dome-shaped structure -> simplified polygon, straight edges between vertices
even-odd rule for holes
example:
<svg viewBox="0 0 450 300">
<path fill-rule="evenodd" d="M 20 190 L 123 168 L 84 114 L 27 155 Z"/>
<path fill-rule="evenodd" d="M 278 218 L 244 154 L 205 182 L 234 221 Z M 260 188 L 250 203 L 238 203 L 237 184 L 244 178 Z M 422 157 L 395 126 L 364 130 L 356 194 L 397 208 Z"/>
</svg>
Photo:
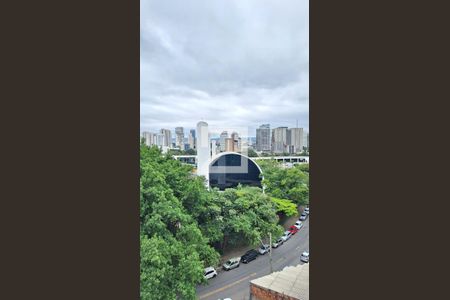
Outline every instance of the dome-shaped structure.
<svg viewBox="0 0 450 300">
<path fill-rule="evenodd" d="M 253 186 L 261 187 L 261 179 L 260 175 L 262 171 L 255 161 L 250 158 L 239 153 L 231 152 L 224 152 L 213 158 L 213 159 L 209 166 L 209 185 L 212 187 L 216 187 L 222 190 L 235 187 L 239 184 Z"/>
</svg>

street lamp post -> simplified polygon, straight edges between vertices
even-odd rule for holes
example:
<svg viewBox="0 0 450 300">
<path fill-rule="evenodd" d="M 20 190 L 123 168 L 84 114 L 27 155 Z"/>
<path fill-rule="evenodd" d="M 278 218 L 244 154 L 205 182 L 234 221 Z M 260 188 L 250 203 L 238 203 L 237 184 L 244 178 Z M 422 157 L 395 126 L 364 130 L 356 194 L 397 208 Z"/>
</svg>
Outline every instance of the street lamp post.
<svg viewBox="0 0 450 300">
<path fill-rule="evenodd" d="M 269 233 L 269 249 L 270 265 L 270 273 L 274 272 L 273 271 L 272 264 L 272 250 L 271 252 L 272 246 L 272 240 L 271 233 Z"/>
</svg>

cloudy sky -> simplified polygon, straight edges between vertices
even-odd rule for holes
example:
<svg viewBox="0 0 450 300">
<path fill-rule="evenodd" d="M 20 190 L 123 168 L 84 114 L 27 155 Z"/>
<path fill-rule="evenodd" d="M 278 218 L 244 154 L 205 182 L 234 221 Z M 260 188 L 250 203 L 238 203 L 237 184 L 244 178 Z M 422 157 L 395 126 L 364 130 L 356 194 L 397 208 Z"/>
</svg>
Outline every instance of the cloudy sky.
<svg viewBox="0 0 450 300">
<path fill-rule="evenodd" d="M 236 126 L 249 127 L 250 133 L 261 124 L 270 123 L 272 128 L 279 126 L 295 127 L 297 119 L 300 127 L 309 129 L 309 5 L 308 0 L 165 0 L 141 0 L 140 51 L 140 96 L 141 100 L 140 115 L 141 131 L 156 131 L 163 127 L 173 130 L 177 126 L 185 127 L 185 132 L 202 119 L 214 127 Z"/>
</svg>

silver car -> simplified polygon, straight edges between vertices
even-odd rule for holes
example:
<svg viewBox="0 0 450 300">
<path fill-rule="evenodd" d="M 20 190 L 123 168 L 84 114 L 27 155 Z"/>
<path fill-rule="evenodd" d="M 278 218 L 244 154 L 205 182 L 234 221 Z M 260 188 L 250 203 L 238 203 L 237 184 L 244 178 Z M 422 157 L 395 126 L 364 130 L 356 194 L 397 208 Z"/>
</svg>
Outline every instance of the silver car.
<svg viewBox="0 0 450 300">
<path fill-rule="evenodd" d="M 301 261 L 307 263 L 309 262 L 309 251 L 305 251 L 301 254 L 300 259 Z"/>
<path fill-rule="evenodd" d="M 235 268 L 239 267 L 240 262 L 241 258 L 239 257 L 235 257 L 228 260 L 228 261 L 223 264 L 223 269 L 227 271 Z"/>
<path fill-rule="evenodd" d="M 269 252 L 270 250 L 270 246 L 267 244 L 265 244 L 261 246 L 258 250 L 259 254 L 263 255 Z"/>
<path fill-rule="evenodd" d="M 303 225 L 303 223 L 299 220 L 293 225 L 298 229 L 300 229 Z"/>
<path fill-rule="evenodd" d="M 283 239 L 284 242 L 288 240 L 292 235 L 292 232 L 290 231 L 285 231 L 282 237 L 280 238 Z"/>
<path fill-rule="evenodd" d="M 272 245 L 272 248 L 276 248 L 283 244 L 284 242 L 285 241 L 281 238 L 277 239 Z"/>
</svg>

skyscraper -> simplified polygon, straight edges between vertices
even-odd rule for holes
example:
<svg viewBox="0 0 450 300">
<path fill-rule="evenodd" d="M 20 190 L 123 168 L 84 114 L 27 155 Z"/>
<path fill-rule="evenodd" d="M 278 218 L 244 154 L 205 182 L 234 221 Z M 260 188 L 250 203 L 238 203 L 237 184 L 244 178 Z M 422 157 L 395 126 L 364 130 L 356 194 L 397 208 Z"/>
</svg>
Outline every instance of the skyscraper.
<svg viewBox="0 0 450 300">
<path fill-rule="evenodd" d="M 271 139 L 270 124 L 263 124 L 257 129 L 256 130 L 256 150 L 259 151 L 270 151 L 271 149 Z"/>
<path fill-rule="evenodd" d="M 201 176 L 205 176 L 206 180 L 206 185 L 209 186 L 209 172 L 210 150 L 210 146 L 208 126 L 209 125 L 205 122 L 202 121 L 197 123 L 197 174 Z"/>
<path fill-rule="evenodd" d="M 191 129 L 189 134 L 188 139 L 189 148 L 192 149 L 196 149 L 196 140 L 195 142 L 196 137 L 195 133 L 195 129 Z"/>
<path fill-rule="evenodd" d="M 232 138 L 225 138 L 225 151 L 229 152 L 233 152 L 235 151 L 234 148 L 234 139 Z"/>
<path fill-rule="evenodd" d="M 289 147 L 289 152 L 292 153 L 298 153 L 302 151 L 305 144 L 304 141 L 304 135 L 303 128 L 290 128 L 292 129 L 288 129 L 287 136 L 287 143 Z"/>
<path fill-rule="evenodd" d="M 162 138 L 162 142 L 160 146 L 163 147 L 169 147 L 169 149 L 172 145 L 171 131 L 168 129 L 161 129 L 160 132 L 163 136 Z"/>
<path fill-rule="evenodd" d="M 183 127 L 176 127 L 175 130 L 176 138 L 176 142 L 174 143 L 177 145 L 175 146 L 180 148 L 180 150 L 184 150 L 184 131 Z"/>
<path fill-rule="evenodd" d="M 287 152 L 288 148 L 287 137 L 287 127 L 279 127 L 272 130 L 272 151 L 275 153 L 282 153 Z"/>
<path fill-rule="evenodd" d="M 154 133 L 145 131 L 143 132 L 142 133 L 142 137 L 144 138 L 146 146 L 151 146 L 155 144 L 156 144 L 156 135 Z"/>
<path fill-rule="evenodd" d="M 231 139 L 233 144 L 233 149 L 232 151 L 236 152 L 240 152 L 241 150 L 241 138 L 240 138 L 238 133 L 237 132 L 233 132 L 231 135 Z"/>
<path fill-rule="evenodd" d="M 222 151 L 226 151 L 226 138 L 228 138 L 228 133 L 227 131 L 223 131 L 220 135 L 220 150 Z"/>
</svg>

